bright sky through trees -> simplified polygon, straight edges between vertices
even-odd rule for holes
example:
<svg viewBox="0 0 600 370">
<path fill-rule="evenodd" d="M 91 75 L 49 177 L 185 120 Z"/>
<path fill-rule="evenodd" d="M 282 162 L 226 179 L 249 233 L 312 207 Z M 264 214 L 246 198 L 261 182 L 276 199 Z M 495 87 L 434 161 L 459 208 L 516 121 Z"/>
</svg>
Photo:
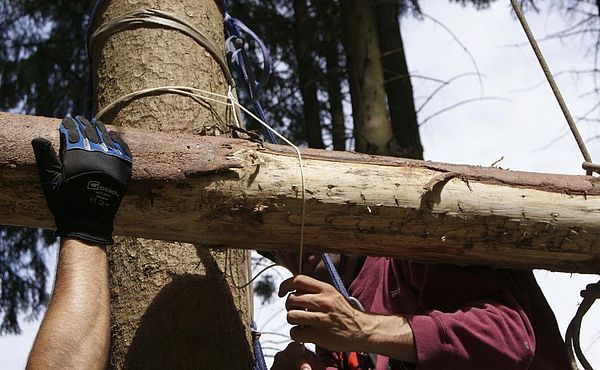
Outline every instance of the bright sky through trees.
<svg viewBox="0 0 600 370">
<path fill-rule="evenodd" d="M 584 174 L 580 167 L 582 158 L 529 46 L 524 44 L 526 39 L 507 1 L 495 1 L 489 10 L 476 11 L 471 7 L 464 8 L 444 1 L 421 1 L 422 11 L 448 27 L 472 55 L 482 76 L 482 83 L 473 75 L 458 78 L 441 90 L 419 112 L 419 121 L 460 102 L 481 97 L 500 98 L 468 103 L 433 117 L 421 126 L 421 136 L 427 160 L 488 166 L 502 158 L 496 165 L 505 168 L 541 172 Z M 443 26 L 426 17 L 421 21 L 408 17 L 403 20 L 403 34 L 409 67 L 412 73 L 417 107 L 441 84 L 432 80 L 447 81 L 458 75 L 476 72 L 471 58 Z M 587 93 L 595 87 L 592 75 L 574 72 L 593 69 L 593 39 L 579 36 L 542 42 L 541 47 L 574 116 L 580 117 L 591 111 L 589 118 L 600 118 L 599 110 L 592 110 L 599 100 L 600 96 Z M 599 281 L 599 275 L 559 274 L 539 271 L 535 274 L 556 313 L 562 333 L 581 300 L 578 293 L 588 283 Z M 22 337 L 0 337 L 0 367 L 5 370 L 22 369 L 38 324 L 25 326 Z M 600 314 L 600 302 L 587 313 L 582 329 L 582 347 L 593 366 L 600 368 L 600 327 L 597 319 Z M 563 12 L 547 9 L 543 2 L 539 15 L 528 11 L 527 16 L 535 34 L 539 39 L 566 28 Z M 284 302 L 276 297 L 272 307 L 262 307 L 256 301 L 256 316 L 260 330 L 288 335 L 283 311 L 271 318 Z M 593 159 L 600 163 L 600 140 L 593 138 L 600 134 L 600 129 L 596 122 L 582 122 L 580 128 L 583 137 L 590 140 L 587 145 Z M 281 335 L 264 334 L 261 339 L 265 342 L 279 342 L 279 348 L 285 348 Z M 267 349 L 266 353 L 273 354 L 275 350 Z"/>
</svg>

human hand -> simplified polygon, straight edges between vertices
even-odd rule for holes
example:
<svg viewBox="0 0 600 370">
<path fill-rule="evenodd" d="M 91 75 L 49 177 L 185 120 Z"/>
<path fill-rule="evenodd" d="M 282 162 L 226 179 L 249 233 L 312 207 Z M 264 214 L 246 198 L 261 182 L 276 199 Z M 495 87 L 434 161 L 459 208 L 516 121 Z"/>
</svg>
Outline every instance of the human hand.
<svg viewBox="0 0 600 370">
<path fill-rule="evenodd" d="M 274 358 L 274 363 L 270 370 L 325 370 L 325 366 L 315 353 L 306 349 L 303 345 L 297 342 L 292 342 L 282 351 L 276 354 Z"/>
<path fill-rule="evenodd" d="M 41 138 L 34 139 L 32 143 L 42 187 L 49 207 L 54 216 L 58 236 L 75 238 L 97 244 L 112 244 L 113 221 L 130 179 L 132 171 L 132 156 L 128 147 L 116 132 L 108 133 L 103 123 L 95 120 L 90 121 L 80 116 L 74 118 L 67 116 L 59 126 L 60 138 L 59 158 L 49 140 Z"/>
<path fill-rule="evenodd" d="M 369 325 L 369 315 L 353 308 L 347 300 L 331 285 L 304 275 L 299 275 L 281 282 L 278 295 L 282 297 L 289 293 L 286 303 L 287 320 L 291 325 L 295 325 L 290 331 L 291 338 L 296 341 L 314 343 L 330 351 L 341 352 L 362 350 L 361 340 L 365 337 L 363 328 Z"/>
</svg>

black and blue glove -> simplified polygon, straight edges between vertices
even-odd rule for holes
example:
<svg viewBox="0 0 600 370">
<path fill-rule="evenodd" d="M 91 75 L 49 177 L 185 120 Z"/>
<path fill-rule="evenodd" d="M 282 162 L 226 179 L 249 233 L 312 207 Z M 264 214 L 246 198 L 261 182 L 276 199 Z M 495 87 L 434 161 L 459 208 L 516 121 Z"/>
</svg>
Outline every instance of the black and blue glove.
<svg viewBox="0 0 600 370">
<path fill-rule="evenodd" d="M 68 116 L 62 122 L 59 128 L 60 136 L 59 158 L 49 140 L 41 138 L 33 139 L 32 144 L 43 190 L 49 207 L 55 218 L 56 235 L 80 239 L 91 243 L 106 245 L 113 244 L 113 221 L 127 188 L 132 172 L 132 156 L 128 147 L 116 132 L 108 132 L 104 124 L 94 119 L 90 122 L 82 116 L 72 117 Z"/>
</svg>

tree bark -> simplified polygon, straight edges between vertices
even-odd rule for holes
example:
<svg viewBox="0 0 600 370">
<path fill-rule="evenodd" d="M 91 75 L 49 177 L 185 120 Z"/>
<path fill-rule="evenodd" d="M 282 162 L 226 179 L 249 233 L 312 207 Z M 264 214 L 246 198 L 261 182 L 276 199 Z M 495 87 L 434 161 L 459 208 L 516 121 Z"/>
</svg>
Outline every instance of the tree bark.
<svg viewBox="0 0 600 370">
<path fill-rule="evenodd" d="M 247 280 L 246 251 L 210 251 L 200 244 L 172 243 L 146 239 L 119 238 L 117 244 L 109 249 L 112 324 L 111 363 L 112 368 L 169 369 L 251 369 L 252 354 L 249 342 L 249 291 L 234 288 Z M 223 94 L 227 92 L 226 81 L 221 70 L 209 53 L 182 32 L 159 27 L 143 25 L 116 33 L 104 41 L 97 42 L 93 51 L 96 93 L 95 101 L 98 111 L 125 94 L 144 89 L 167 85 L 188 86 Z M 171 94 L 142 97 L 133 101 L 118 112 L 111 123 L 125 127 L 139 127 L 157 131 L 196 133 L 217 135 L 227 133 L 224 107 L 208 102 L 198 103 L 189 98 Z M 128 12 L 146 8 L 167 11 L 185 19 L 203 31 L 215 45 L 223 45 L 223 17 L 215 1 L 142 0 L 138 1 L 111 1 L 99 12 L 96 27 Z M 135 217 L 135 222 L 142 229 L 153 227 L 141 211 Z M 136 235 L 155 238 L 152 234 L 141 233 Z M 171 220 L 163 214 L 163 220 L 167 225 Z M 176 237 L 170 240 L 184 240 Z"/>
<path fill-rule="evenodd" d="M 355 151 L 372 154 L 390 154 L 390 150 L 396 147 L 395 141 L 387 110 L 382 66 L 380 56 L 380 52 L 374 4 L 369 1 L 355 0 L 341 0 L 344 47 L 346 51 L 350 85 L 354 123 Z"/>
<path fill-rule="evenodd" d="M 550 270 L 600 273 L 600 228 L 596 215 L 600 206 L 600 179 L 594 177 L 540 174 L 349 153 L 307 149 L 303 151 L 307 200 L 305 242 L 308 250 L 338 252 L 362 255 L 379 255 L 423 261 L 519 268 L 545 268 Z M 118 127 L 131 146 L 135 158 L 132 184 L 118 214 L 115 226 L 117 234 L 199 243 L 215 247 L 296 250 L 299 242 L 301 218 L 300 179 L 297 159 L 293 151 L 286 147 L 262 144 L 239 139 L 160 133 Z M 2 113 L 0 119 L 0 204 L 0 224 L 49 228 L 52 224 L 39 184 L 30 142 L 35 137 L 47 137 L 58 143 L 57 120 Z M 162 269 L 174 269 L 170 265 L 145 263 L 127 278 L 129 289 L 148 293 L 143 281 Z M 111 249 L 121 249 L 125 263 L 133 264 L 148 251 L 121 245 Z M 227 296 L 223 291 L 202 296 L 186 291 L 187 298 L 199 297 L 194 307 L 201 312 L 204 303 Z M 150 250 L 156 254 L 177 254 L 188 247 L 178 243 Z M 200 336 L 212 327 L 203 321 L 195 333 Z M 135 311 L 131 311 L 129 320 L 136 320 Z M 219 320 L 209 316 L 202 320 Z"/>
<path fill-rule="evenodd" d="M 377 21 L 382 64 L 384 72 L 386 94 L 391 122 L 397 147 L 390 151 L 403 158 L 423 159 L 423 148 L 421 144 L 416 110 L 414 103 L 413 91 L 406 59 L 399 20 L 398 0 L 377 0 Z"/>
<path fill-rule="evenodd" d="M 294 0 L 294 23 L 295 35 L 294 40 L 296 55 L 298 63 L 298 71 L 299 81 L 303 103 L 304 123 L 306 139 L 308 146 L 312 148 L 323 149 L 325 148 L 322 137 L 320 119 L 320 109 L 317 97 L 317 69 L 315 65 L 315 59 L 311 52 L 311 39 L 313 24 L 309 16 L 306 0 Z"/>
</svg>

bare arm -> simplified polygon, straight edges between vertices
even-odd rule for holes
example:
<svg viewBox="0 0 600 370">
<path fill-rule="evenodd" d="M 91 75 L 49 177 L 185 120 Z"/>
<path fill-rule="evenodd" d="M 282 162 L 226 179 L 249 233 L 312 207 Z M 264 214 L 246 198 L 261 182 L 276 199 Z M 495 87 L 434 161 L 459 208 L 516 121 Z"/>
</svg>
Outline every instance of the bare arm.
<svg viewBox="0 0 600 370">
<path fill-rule="evenodd" d="M 334 287 L 328 284 L 306 276 L 299 275 L 282 282 L 279 292 L 280 297 L 292 291 L 286 300 L 287 319 L 290 324 L 295 325 L 290 332 L 292 339 L 301 342 L 311 342 L 331 351 L 345 352 L 350 351 L 369 352 L 384 355 L 388 357 L 406 362 L 417 363 L 417 355 L 413 332 L 407 320 L 401 316 L 388 316 L 365 313 L 355 309 L 346 300 Z"/>
<path fill-rule="evenodd" d="M 84 242 L 75 239 L 63 238 L 60 251 L 55 286 L 48 308 L 36 338 L 28 360 L 27 369 L 104 369 L 107 361 L 110 337 L 109 321 L 110 317 L 107 258 L 105 247 Z"/>
<path fill-rule="evenodd" d="M 361 335 L 357 336 L 357 340 L 360 344 L 361 351 L 371 353 L 380 354 L 390 358 L 410 363 L 417 363 L 417 352 L 413 332 L 409 324 L 407 319 L 401 316 L 394 316 L 378 315 L 359 312 L 358 314 L 362 317 L 360 331 Z"/>
</svg>

